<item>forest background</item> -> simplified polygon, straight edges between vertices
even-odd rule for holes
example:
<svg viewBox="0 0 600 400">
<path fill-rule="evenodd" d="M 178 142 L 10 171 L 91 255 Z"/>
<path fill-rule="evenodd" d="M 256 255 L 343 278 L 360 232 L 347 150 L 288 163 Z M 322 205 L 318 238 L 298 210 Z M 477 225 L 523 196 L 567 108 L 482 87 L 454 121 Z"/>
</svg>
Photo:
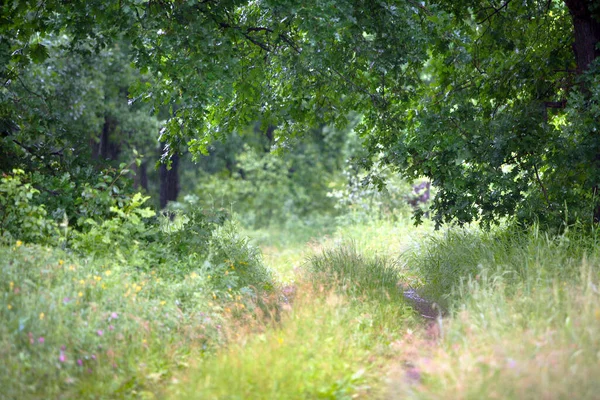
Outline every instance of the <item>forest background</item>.
<svg viewBox="0 0 600 400">
<path fill-rule="evenodd" d="M 0 236 L 2 257 L 0 351 L 6 361 L 1 381 L 8 397 L 197 397 L 230 398 L 479 397 L 505 393 L 516 398 L 595 393 L 599 337 L 597 224 L 600 216 L 598 43 L 600 39 L 600 8 L 592 1 L 311 1 L 51 1 L 5 1 L 0 8 Z M 419 320 L 422 309 L 405 298 L 416 290 L 435 311 L 430 325 Z"/>
</svg>

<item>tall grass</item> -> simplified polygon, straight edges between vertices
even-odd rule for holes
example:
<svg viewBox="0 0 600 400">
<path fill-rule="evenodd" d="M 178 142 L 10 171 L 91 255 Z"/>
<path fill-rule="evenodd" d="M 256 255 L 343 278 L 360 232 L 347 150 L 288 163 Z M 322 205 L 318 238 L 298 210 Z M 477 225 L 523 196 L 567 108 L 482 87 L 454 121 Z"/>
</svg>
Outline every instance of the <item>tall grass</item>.
<svg viewBox="0 0 600 400">
<path fill-rule="evenodd" d="M 526 232 L 504 230 L 488 233 L 473 230 L 448 232 L 444 237 L 432 239 L 414 253 L 409 261 L 421 270 L 432 294 L 445 295 L 451 316 L 444 321 L 442 346 L 414 360 L 424 377 L 418 388 L 404 386 L 403 396 L 414 398 L 506 398 L 519 399 L 598 398 L 600 384 L 596 377 L 600 374 L 600 256 L 595 235 L 574 230 L 558 235 L 545 234 L 534 228 Z"/>
<path fill-rule="evenodd" d="M 310 270 L 305 280 L 296 286 L 296 295 L 277 325 L 265 324 L 258 335 L 246 335 L 240 327 L 238 342 L 219 352 L 215 358 L 204 359 L 186 379 L 186 383 L 172 394 L 174 398 L 248 399 L 303 399 L 323 398 L 332 399 L 375 398 L 382 394 L 385 366 L 394 353 L 393 345 L 407 329 L 415 327 L 414 313 L 405 303 L 397 288 L 399 273 L 395 266 L 376 257 L 361 255 L 352 247 L 342 247 L 325 251 L 320 255 L 312 257 L 308 263 Z"/>
</svg>

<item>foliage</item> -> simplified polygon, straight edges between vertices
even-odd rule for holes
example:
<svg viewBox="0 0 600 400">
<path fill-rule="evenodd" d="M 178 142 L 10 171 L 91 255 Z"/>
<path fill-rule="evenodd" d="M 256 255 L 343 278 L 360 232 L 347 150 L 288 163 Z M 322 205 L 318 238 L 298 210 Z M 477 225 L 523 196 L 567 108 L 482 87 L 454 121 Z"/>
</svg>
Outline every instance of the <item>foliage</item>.
<svg viewBox="0 0 600 400">
<path fill-rule="evenodd" d="M 24 182 L 24 171 L 16 169 L 9 175 L 3 175 L 0 181 L 0 242 L 11 242 L 18 239 L 28 242 L 34 242 L 49 243 L 56 242 L 58 225 L 47 217 L 47 211 L 43 204 L 36 204 L 35 198 L 40 192 L 33 187 L 31 183 Z"/>
</svg>

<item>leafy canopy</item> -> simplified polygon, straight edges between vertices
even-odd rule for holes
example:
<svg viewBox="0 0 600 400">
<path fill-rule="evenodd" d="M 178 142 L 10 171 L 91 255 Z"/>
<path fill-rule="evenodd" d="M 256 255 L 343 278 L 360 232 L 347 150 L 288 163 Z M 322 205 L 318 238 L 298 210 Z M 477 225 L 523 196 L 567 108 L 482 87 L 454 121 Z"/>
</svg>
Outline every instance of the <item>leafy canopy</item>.
<svg viewBox="0 0 600 400">
<path fill-rule="evenodd" d="M 43 60 L 47 53 L 42 39 L 50 35 L 67 35 L 71 51 L 97 51 L 120 39 L 131 44 L 133 63 L 154 77 L 135 86 L 133 101 L 150 101 L 156 110 L 168 105 L 171 116 L 161 138 L 172 143 L 185 142 L 196 154 L 205 153 L 210 142 L 260 119 L 264 126 L 277 125 L 277 141 L 281 146 L 289 137 L 323 122 L 346 127 L 351 110 L 363 115 L 358 128 L 369 150 L 408 177 L 427 176 L 439 189 L 434 206 L 436 221 L 466 223 L 479 219 L 488 225 L 511 215 L 528 222 L 534 218 L 566 219 L 565 208 L 575 217 L 591 218 L 598 172 L 595 167 L 599 136 L 592 133 L 599 113 L 596 65 L 591 65 L 586 75 L 576 76 L 572 48 L 572 21 L 564 3 L 554 0 L 497 1 L 329 0 L 297 1 L 292 0 L 216 1 L 81 0 L 77 1 L 18 1 L 2 5 L 0 69 L 7 79 L 15 79 L 25 64 Z"/>
</svg>

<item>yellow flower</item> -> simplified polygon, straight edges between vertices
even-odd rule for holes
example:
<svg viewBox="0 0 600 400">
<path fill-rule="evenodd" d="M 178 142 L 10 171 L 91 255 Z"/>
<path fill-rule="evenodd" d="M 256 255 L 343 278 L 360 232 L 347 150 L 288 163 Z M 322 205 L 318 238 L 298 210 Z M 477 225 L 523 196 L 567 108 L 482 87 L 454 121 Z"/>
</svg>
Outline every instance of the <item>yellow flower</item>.
<svg viewBox="0 0 600 400">
<path fill-rule="evenodd" d="M 230 311 L 231 313 L 231 309 L 230 308 L 226 308 L 225 311 L 229 313 Z"/>
<path fill-rule="evenodd" d="M 142 290 L 142 286 L 138 286 L 140 285 L 136 286 L 135 290 L 137 291 L 135 292 L 138 292 Z"/>
<path fill-rule="evenodd" d="M 278 343 L 281 344 L 283 343 L 284 339 L 280 337 L 280 338 L 277 339 Z"/>
<path fill-rule="evenodd" d="M 83 294 L 80 290 L 78 293 L 78 297 L 82 297 L 83 295 Z"/>
<path fill-rule="evenodd" d="M 198 277 L 198 274 L 194 272 L 193 271 L 190 275 L 190 277 L 194 279 Z"/>
<path fill-rule="evenodd" d="M 142 342 L 143 344 L 147 344 L 147 340 L 145 339 L 143 339 Z"/>
<path fill-rule="evenodd" d="M 99 276 L 95 276 L 94 279 L 97 281 L 99 281 L 103 278 Z"/>
<path fill-rule="evenodd" d="M 111 274 L 111 270 L 107 270 L 107 272 L 106 270 L 104 274 L 107 276 L 110 276 Z"/>
<path fill-rule="evenodd" d="M 166 304 L 166 301 L 162 300 L 164 301 L 160 301 L 160 305 L 164 305 L 163 306 Z"/>
<path fill-rule="evenodd" d="M 86 284 L 84 283 L 86 282 L 82 279 L 78 282 L 82 285 Z"/>
<path fill-rule="evenodd" d="M 14 282 L 11 281 L 9 284 L 11 292 L 13 290 L 14 286 Z"/>
<path fill-rule="evenodd" d="M 106 285 L 103 283 L 101 286 L 102 289 L 106 289 Z"/>
<path fill-rule="evenodd" d="M 216 299 L 217 297 L 215 293 L 213 293 L 213 298 Z"/>
<path fill-rule="evenodd" d="M 74 271 L 76 269 L 74 265 L 70 265 L 69 268 L 69 270 Z"/>
<path fill-rule="evenodd" d="M 225 271 L 225 275 L 228 275 L 229 273 L 229 271 Z"/>
<path fill-rule="evenodd" d="M 60 258 L 58 262 L 61 267 L 64 263 L 64 260 L 61 259 Z"/>
<path fill-rule="evenodd" d="M 18 240 L 16 242 L 16 247 L 20 247 L 23 243 L 22 241 Z"/>
<path fill-rule="evenodd" d="M 211 279 L 211 275 L 208 275 L 208 279 Z"/>
<path fill-rule="evenodd" d="M 10 304 L 7 305 L 8 310 L 11 310 L 12 309 L 12 305 Z"/>
<path fill-rule="evenodd" d="M 42 320 L 45 318 L 45 314 L 42 312 L 41 314 L 40 312 L 39 319 Z"/>
</svg>

